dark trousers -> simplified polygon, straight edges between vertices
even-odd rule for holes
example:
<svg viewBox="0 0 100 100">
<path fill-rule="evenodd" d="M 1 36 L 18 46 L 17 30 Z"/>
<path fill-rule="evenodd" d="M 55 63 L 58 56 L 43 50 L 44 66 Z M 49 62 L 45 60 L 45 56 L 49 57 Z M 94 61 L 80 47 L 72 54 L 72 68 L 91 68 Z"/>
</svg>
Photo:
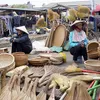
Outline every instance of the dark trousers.
<svg viewBox="0 0 100 100">
<path fill-rule="evenodd" d="M 26 46 L 26 47 L 21 44 L 22 43 L 17 43 L 15 42 L 13 43 L 12 44 L 12 53 L 15 52 L 23 52 L 27 54 L 29 54 L 31 52 L 32 48 L 30 48 Z"/>
<path fill-rule="evenodd" d="M 70 52 L 73 56 L 73 60 L 76 61 L 78 60 L 76 59 L 80 56 L 83 56 L 84 60 L 87 60 L 87 54 L 86 47 L 81 47 L 81 45 L 77 45 L 79 46 L 72 47 L 70 50 Z"/>
</svg>

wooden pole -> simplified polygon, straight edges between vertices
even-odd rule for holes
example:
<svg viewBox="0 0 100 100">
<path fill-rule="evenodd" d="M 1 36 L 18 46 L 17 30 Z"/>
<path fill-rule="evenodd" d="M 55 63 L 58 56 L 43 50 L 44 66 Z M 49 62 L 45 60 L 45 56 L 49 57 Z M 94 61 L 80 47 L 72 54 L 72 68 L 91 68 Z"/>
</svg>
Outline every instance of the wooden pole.
<svg viewBox="0 0 100 100">
<path fill-rule="evenodd" d="M 5 68 L 2 72 L 1 70 L 1 90 L 6 84 L 6 74 L 7 70 Z"/>
</svg>

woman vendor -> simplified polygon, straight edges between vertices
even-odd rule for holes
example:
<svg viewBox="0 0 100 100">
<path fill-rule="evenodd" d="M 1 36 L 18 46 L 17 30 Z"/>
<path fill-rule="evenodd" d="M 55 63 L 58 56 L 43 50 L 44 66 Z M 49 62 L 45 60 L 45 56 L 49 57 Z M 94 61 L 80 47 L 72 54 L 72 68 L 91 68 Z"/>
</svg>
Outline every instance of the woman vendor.
<svg viewBox="0 0 100 100">
<path fill-rule="evenodd" d="M 10 41 L 12 44 L 12 53 L 15 52 L 23 52 L 27 54 L 29 54 L 32 50 L 32 44 L 30 39 L 29 38 L 27 28 L 26 30 L 25 26 L 21 26 L 16 28 L 17 32 L 17 36 L 11 38 Z"/>
<path fill-rule="evenodd" d="M 86 45 L 87 47 L 88 41 L 87 37 L 84 31 L 83 30 L 83 25 L 86 25 L 86 22 L 77 20 L 77 21 L 74 22 L 71 26 L 73 30 L 73 31 L 70 32 L 69 39 L 70 52 L 73 56 L 73 59 L 75 63 L 82 63 L 82 56 L 84 59 L 84 61 L 88 59 L 87 54 Z"/>
</svg>

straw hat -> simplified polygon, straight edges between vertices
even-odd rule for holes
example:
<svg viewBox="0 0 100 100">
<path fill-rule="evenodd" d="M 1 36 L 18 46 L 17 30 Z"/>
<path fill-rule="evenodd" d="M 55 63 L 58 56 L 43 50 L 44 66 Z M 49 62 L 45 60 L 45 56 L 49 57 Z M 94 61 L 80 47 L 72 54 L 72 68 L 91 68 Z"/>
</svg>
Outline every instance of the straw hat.
<svg viewBox="0 0 100 100">
<path fill-rule="evenodd" d="M 69 26 L 71 26 L 71 27 L 78 23 L 81 23 L 86 24 L 86 22 L 81 20 L 77 20 Z"/>
<path fill-rule="evenodd" d="M 20 30 L 28 34 L 29 34 L 25 26 L 19 26 L 21 27 L 16 27 L 16 30 Z"/>
</svg>

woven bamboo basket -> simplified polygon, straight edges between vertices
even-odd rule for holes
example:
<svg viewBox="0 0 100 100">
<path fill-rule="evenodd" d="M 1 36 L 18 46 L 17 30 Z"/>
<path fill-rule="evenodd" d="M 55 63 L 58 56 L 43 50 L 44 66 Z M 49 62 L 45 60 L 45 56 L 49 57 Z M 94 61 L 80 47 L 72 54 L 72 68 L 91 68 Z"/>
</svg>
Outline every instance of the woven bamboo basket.
<svg viewBox="0 0 100 100">
<path fill-rule="evenodd" d="M 90 59 L 97 58 L 98 58 L 98 51 L 99 43 L 97 42 L 92 42 L 88 44 L 87 48 L 88 56 Z"/>
<path fill-rule="evenodd" d="M 42 65 L 40 66 L 47 64 L 49 60 L 50 59 L 44 58 L 32 58 L 34 59 L 30 59 L 28 60 L 29 64 L 34 66 L 37 65 L 35 66 L 40 65 Z"/>
<path fill-rule="evenodd" d="M 14 64 L 15 60 L 13 55 L 7 53 L 4 53 L 0 54 L 0 70 L 6 69 L 7 70 L 8 70 L 13 67 L 14 69 Z"/>
<path fill-rule="evenodd" d="M 67 35 L 66 27 L 65 26 L 61 24 L 62 25 L 58 25 L 55 30 L 53 34 L 52 46 L 58 46 L 59 47 L 63 46 L 64 43 L 66 39 Z"/>
<path fill-rule="evenodd" d="M 14 58 L 15 56 L 15 66 L 17 67 L 22 65 L 26 65 L 28 62 L 28 56 L 23 52 L 15 52 L 16 53 L 13 53 Z"/>
<path fill-rule="evenodd" d="M 99 71 L 100 71 L 100 61 L 98 60 L 88 60 L 84 62 L 85 67 L 90 70 Z"/>
</svg>

